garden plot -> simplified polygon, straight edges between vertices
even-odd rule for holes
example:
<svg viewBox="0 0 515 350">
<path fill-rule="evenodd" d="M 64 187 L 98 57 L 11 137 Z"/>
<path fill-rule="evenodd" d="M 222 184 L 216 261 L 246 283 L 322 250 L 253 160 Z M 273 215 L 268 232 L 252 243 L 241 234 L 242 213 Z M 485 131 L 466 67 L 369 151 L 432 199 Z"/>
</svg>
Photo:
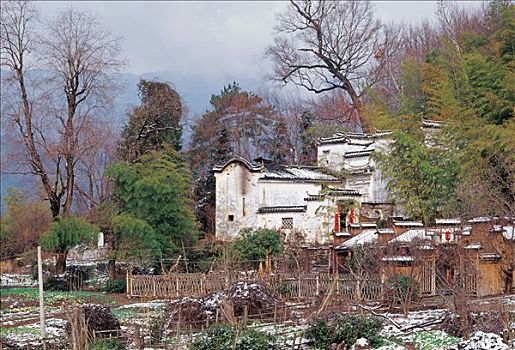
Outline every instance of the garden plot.
<svg viewBox="0 0 515 350">
<path fill-rule="evenodd" d="M 45 296 L 48 338 L 51 345 L 62 346 L 66 342 L 65 329 L 67 313 L 63 306 L 67 307 L 92 302 L 110 306 L 113 313 L 120 322 L 123 337 L 130 340 L 129 350 L 139 348 L 134 339 L 140 335 L 145 344 L 149 346 L 157 324 L 156 320 L 163 320 L 167 305 L 178 305 L 191 298 L 184 298 L 176 300 L 157 300 L 145 302 L 140 300 L 128 300 L 124 297 L 101 293 L 87 292 L 46 292 Z M 465 350 L 478 349 L 509 350 L 509 346 L 503 342 L 501 337 L 491 333 L 475 332 L 467 342 L 437 329 L 440 325 L 431 323 L 442 320 L 448 311 L 444 309 L 413 311 L 406 317 L 401 314 L 382 312 L 379 307 L 370 307 L 373 312 L 384 316 L 385 322 L 380 334 L 384 342 L 379 350 Z M 3 344 L 22 344 L 30 348 L 39 345 L 39 317 L 37 305 L 37 288 L 13 288 L 0 291 L 2 302 L 1 311 L 1 335 Z M 271 335 L 279 349 L 314 349 L 312 342 L 305 333 L 309 326 L 307 316 L 313 312 L 313 305 L 303 304 L 284 303 L 289 312 L 287 320 L 279 320 L 274 323 L 269 320 L 249 319 L 248 328 Z M 256 288 L 252 283 L 233 286 L 233 292 L 216 293 L 207 297 L 204 303 L 211 311 L 209 315 L 213 319 L 216 309 L 220 307 L 221 300 L 228 295 L 242 305 L 257 292 L 266 301 L 275 300 L 274 296 L 252 290 Z M 162 332 L 159 344 L 177 345 L 185 349 L 206 330 L 185 327 L 178 330 L 173 326 Z M 510 308 L 515 297 L 502 299 L 502 302 Z M 353 314 L 363 310 L 355 308 Z M 385 320 L 387 318 L 394 322 L 397 326 Z M 487 306 L 488 300 L 480 304 Z M 243 315 L 239 314 L 238 323 Z M 349 306 L 345 310 L 354 309 Z M 414 326 L 427 325 L 420 328 Z M 220 322 L 226 321 L 220 317 Z"/>
<path fill-rule="evenodd" d="M 12 346 L 25 347 L 29 348 L 38 346 L 41 344 L 39 322 L 36 322 L 22 326 L 9 328 L 1 328 L 2 344 L 8 349 Z M 67 337 L 65 332 L 66 320 L 57 318 L 46 319 L 46 343 L 53 346 L 62 346 L 66 345 Z"/>
</svg>

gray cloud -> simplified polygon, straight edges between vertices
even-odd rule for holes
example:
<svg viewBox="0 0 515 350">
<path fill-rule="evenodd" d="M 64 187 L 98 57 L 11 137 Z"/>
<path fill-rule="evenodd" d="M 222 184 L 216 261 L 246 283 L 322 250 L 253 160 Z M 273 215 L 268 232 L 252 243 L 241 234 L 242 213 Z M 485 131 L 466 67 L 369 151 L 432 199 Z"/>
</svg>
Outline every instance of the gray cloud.
<svg viewBox="0 0 515 350">
<path fill-rule="evenodd" d="M 204 75 L 215 79 L 224 77 L 244 74 L 253 78 L 259 78 L 270 65 L 263 60 L 263 53 L 271 38 L 275 15 L 287 6 L 287 2 L 161 2 L 133 1 L 121 2 L 37 2 L 44 15 L 53 15 L 60 7 L 71 6 L 97 12 L 112 31 L 125 38 L 125 50 L 130 63 L 129 71 L 138 74 L 146 72 L 169 71 Z M 385 21 L 399 21 L 414 22 L 433 17 L 437 6 L 437 1 L 390 1 L 377 1 L 375 7 L 377 16 Z M 463 6 L 477 6 L 478 2 L 470 2 Z"/>
<path fill-rule="evenodd" d="M 244 1 L 212 2 L 187 2 L 113 1 L 105 2 L 37 2 L 43 16 L 53 16 L 60 8 L 71 6 L 97 13 L 102 21 L 116 34 L 124 37 L 124 52 L 130 64 L 127 70 L 134 74 L 169 80 L 176 84 L 187 100 L 205 100 L 204 104 L 193 103 L 191 109 L 200 112 L 206 108 L 210 94 L 217 91 L 225 84 L 234 81 L 242 82 L 244 88 L 256 90 L 263 86 L 263 77 L 270 72 L 271 64 L 264 57 L 264 51 L 271 42 L 275 17 L 277 13 L 287 7 L 287 2 Z M 437 7 L 437 1 L 390 1 L 375 1 L 376 16 L 387 22 L 416 22 L 434 17 Z M 480 2 L 462 2 L 462 6 L 480 6 Z"/>
</svg>

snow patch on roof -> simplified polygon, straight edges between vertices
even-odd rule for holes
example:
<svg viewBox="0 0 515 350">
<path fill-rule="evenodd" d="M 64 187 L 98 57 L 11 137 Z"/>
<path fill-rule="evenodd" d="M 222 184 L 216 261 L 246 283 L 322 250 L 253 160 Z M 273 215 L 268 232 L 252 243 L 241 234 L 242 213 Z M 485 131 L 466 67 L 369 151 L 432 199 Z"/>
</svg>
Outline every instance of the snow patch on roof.
<svg viewBox="0 0 515 350">
<path fill-rule="evenodd" d="M 431 240 L 429 239 L 431 238 L 426 235 L 426 230 L 424 229 L 411 229 L 413 230 L 409 230 L 390 241 L 391 242 L 396 242 L 409 243 L 415 240 Z"/>
<path fill-rule="evenodd" d="M 337 237 L 347 237 L 352 235 L 348 232 L 336 232 L 335 235 Z"/>
<path fill-rule="evenodd" d="M 399 222 L 395 222 L 394 224 L 395 226 L 404 227 L 422 227 L 424 226 L 422 222 L 408 221 L 401 221 Z"/>
<path fill-rule="evenodd" d="M 316 181 L 321 181 L 336 182 L 341 181 L 333 176 L 324 173 L 319 170 L 319 168 L 314 167 L 292 166 L 287 166 L 267 166 L 260 179 L 267 180 L 293 180 Z"/>
<path fill-rule="evenodd" d="M 489 222 L 494 218 L 490 217 L 475 217 L 477 218 L 473 218 L 467 221 L 470 223 L 482 223 Z"/>
<path fill-rule="evenodd" d="M 415 259 L 411 256 L 387 256 L 382 258 L 383 261 L 398 261 L 403 262 L 412 261 Z"/>
<path fill-rule="evenodd" d="M 466 249 L 481 249 L 482 247 L 483 246 L 479 243 L 472 243 L 467 245 L 463 248 Z"/>
<path fill-rule="evenodd" d="M 336 248 L 337 249 L 347 249 L 352 248 L 356 246 L 376 243 L 378 239 L 378 235 L 376 230 L 364 230 L 364 231 L 348 240 Z"/>
<path fill-rule="evenodd" d="M 350 223 L 349 226 L 355 228 L 376 228 L 377 226 L 377 224 L 368 222 L 370 223 L 363 222 L 365 223 Z"/>
<path fill-rule="evenodd" d="M 436 224 L 439 225 L 457 225 L 461 224 L 461 220 L 459 219 L 436 219 Z"/>
<path fill-rule="evenodd" d="M 505 239 L 510 240 L 515 240 L 515 226 L 503 226 L 503 235 Z"/>
</svg>

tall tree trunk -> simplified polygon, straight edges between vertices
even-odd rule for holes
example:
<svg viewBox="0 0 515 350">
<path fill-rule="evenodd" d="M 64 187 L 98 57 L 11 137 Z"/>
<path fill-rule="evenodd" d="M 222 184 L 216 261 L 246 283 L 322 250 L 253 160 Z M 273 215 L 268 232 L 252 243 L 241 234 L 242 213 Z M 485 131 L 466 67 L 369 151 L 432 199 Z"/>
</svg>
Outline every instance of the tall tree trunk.
<svg viewBox="0 0 515 350">
<path fill-rule="evenodd" d="M 354 110 L 356 114 L 356 120 L 360 125 L 364 133 L 371 133 L 373 132 L 372 128 L 370 124 L 363 114 L 363 103 L 360 96 L 359 96 L 350 83 L 346 78 L 342 76 L 341 79 L 346 81 L 349 83 L 344 83 L 344 89 L 348 94 L 351 99 Z"/>
<path fill-rule="evenodd" d="M 66 270 L 66 260 L 68 252 L 68 250 L 63 249 L 59 249 L 55 251 L 56 255 L 56 259 L 55 272 L 57 274 L 61 274 L 65 272 Z"/>
<path fill-rule="evenodd" d="M 26 147 L 30 155 L 30 164 L 35 174 L 40 177 L 44 190 L 50 203 L 50 207 L 53 217 L 56 218 L 59 216 L 61 207 L 61 195 L 56 193 L 56 188 L 52 188 L 49 177 L 45 169 L 39 153 L 38 152 L 34 138 L 34 133 L 32 125 L 32 111 L 25 85 L 25 78 L 23 70 L 23 66 L 16 70 L 18 84 L 20 89 L 21 97 L 23 108 L 24 122 L 18 119 L 17 121 Z"/>
</svg>

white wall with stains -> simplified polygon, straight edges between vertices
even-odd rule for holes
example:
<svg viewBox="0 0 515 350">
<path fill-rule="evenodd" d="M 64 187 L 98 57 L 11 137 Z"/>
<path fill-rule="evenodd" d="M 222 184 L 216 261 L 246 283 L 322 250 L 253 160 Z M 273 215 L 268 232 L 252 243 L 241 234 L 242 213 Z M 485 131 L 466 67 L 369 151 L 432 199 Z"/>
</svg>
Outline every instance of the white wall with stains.
<svg viewBox="0 0 515 350">
<path fill-rule="evenodd" d="M 221 172 L 215 173 L 216 181 L 216 235 L 218 239 L 227 240 L 235 239 L 242 228 L 256 228 L 261 227 L 282 229 L 282 218 L 293 218 L 293 229 L 303 231 L 308 242 L 325 242 L 331 234 L 332 224 L 325 209 L 330 204 L 326 201 L 305 201 L 309 194 L 314 195 L 319 194 L 322 188 L 320 183 L 309 182 L 266 180 L 259 178 L 263 175 L 259 172 L 251 172 L 243 163 L 231 163 Z M 276 207 L 278 206 L 306 206 L 305 212 L 288 212 L 258 213 L 258 209 L 264 207 Z"/>
</svg>

